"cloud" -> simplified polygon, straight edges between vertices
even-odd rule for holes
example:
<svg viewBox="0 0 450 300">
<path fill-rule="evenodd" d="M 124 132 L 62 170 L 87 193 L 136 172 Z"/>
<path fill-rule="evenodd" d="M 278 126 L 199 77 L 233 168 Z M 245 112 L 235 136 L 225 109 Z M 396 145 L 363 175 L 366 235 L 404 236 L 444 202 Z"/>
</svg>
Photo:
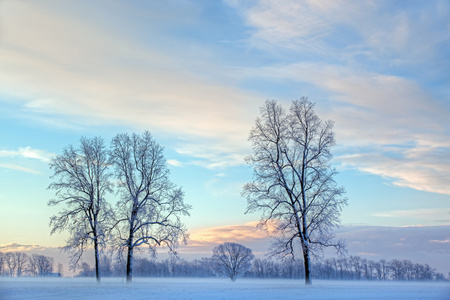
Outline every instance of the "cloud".
<svg viewBox="0 0 450 300">
<path fill-rule="evenodd" d="M 40 174 L 42 173 L 33 169 L 28 168 L 16 165 L 7 163 L 0 163 L 0 168 L 4 168 L 14 170 L 19 171 L 36 174 Z"/>
<path fill-rule="evenodd" d="M 247 222 L 249 223 L 214 227 L 203 228 L 195 230 L 190 233 L 190 238 L 187 246 L 181 246 L 179 250 L 180 254 L 192 258 L 208 257 L 212 255 L 212 248 L 224 242 L 233 242 L 241 244 L 251 249 L 255 255 L 262 257 L 267 254 L 272 239 L 263 231 L 257 228 L 258 222 Z"/>
<path fill-rule="evenodd" d="M 402 227 L 362 226 L 343 226 L 336 231 L 337 238 L 343 238 L 347 243 L 347 248 L 350 255 L 357 253 L 362 256 L 369 255 L 369 259 L 375 260 L 380 259 L 409 259 L 415 262 L 422 263 L 427 263 L 438 271 L 446 274 L 450 268 L 450 249 L 445 241 L 448 240 L 448 233 L 450 229 L 450 225 L 442 226 L 424 226 Z"/>
<path fill-rule="evenodd" d="M 392 181 L 394 185 L 410 188 L 423 191 L 450 195 L 450 189 L 446 183 L 450 181 L 450 163 L 446 157 L 442 157 L 442 153 L 449 153 L 450 149 L 446 148 L 439 148 L 427 146 L 423 147 L 417 146 L 412 149 L 406 149 L 399 147 L 393 151 L 386 151 L 388 147 L 378 147 L 379 152 L 368 151 L 364 153 L 338 156 L 336 159 L 341 162 L 344 167 L 353 168 L 369 173 L 382 176 Z M 423 154 L 422 156 L 416 156 L 419 152 Z"/>
<path fill-rule="evenodd" d="M 275 2 L 268 0 L 262 0 L 254 2 L 250 5 L 245 1 L 229 0 L 228 4 L 240 11 L 247 25 L 253 29 L 249 42 L 253 46 L 265 49 L 272 49 L 274 53 L 283 49 L 291 49 L 314 56 L 320 55 L 325 59 L 330 59 L 348 60 L 352 62 L 366 58 L 373 60 L 389 62 L 416 64 L 419 58 L 424 62 L 424 58 L 437 55 L 435 48 L 444 42 L 448 42 L 450 35 L 447 29 L 448 25 L 448 13 L 450 9 L 448 2 L 442 1 L 431 3 L 420 3 L 399 9 L 395 4 L 389 1 L 357 1 L 350 4 L 346 1 L 283 0 Z"/>
<path fill-rule="evenodd" d="M 8 244 L 4 244 L 0 245 L 0 252 L 19 252 L 38 251 L 42 251 L 46 249 L 48 247 L 44 247 L 39 245 L 26 245 L 15 243 L 10 243 Z"/>
<path fill-rule="evenodd" d="M 450 223 L 450 209 L 446 208 L 438 208 L 434 209 L 422 209 L 400 210 L 396 210 L 381 212 L 373 214 L 374 216 L 386 218 L 404 218 L 420 220 L 428 220 L 432 219 L 434 220 L 438 220 L 442 222 Z"/>
<path fill-rule="evenodd" d="M 44 150 L 36 149 L 30 148 L 32 147 L 26 146 L 28 147 L 19 147 L 18 150 L 0 150 L 0 157 L 16 157 L 31 158 L 43 161 L 44 162 L 48 162 L 54 154 L 48 152 Z"/>
<path fill-rule="evenodd" d="M 430 242 L 435 243 L 439 243 L 443 244 L 450 243 L 450 239 L 448 238 L 444 240 L 430 240 Z"/>
<path fill-rule="evenodd" d="M 34 149 L 28 146 L 29 147 L 20 147 L 16 150 L 0 150 L 0 158 L 16 158 L 35 159 L 45 163 L 49 162 L 51 158 L 54 154 L 46 151 L 38 149 Z M 36 174 L 40 174 L 42 173 L 31 168 L 21 166 L 16 163 L 0 163 L 0 168 L 4 168 L 19 171 Z"/>
<path fill-rule="evenodd" d="M 233 225 L 217 227 L 208 228 L 204 228 L 200 230 L 193 231 L 190 235 L 190 245 L 218 244 L 226 242 L 239 242 L 265 238 L 266 234 L 262 231 L 256 228 L 257 222 L 251 222 L 240 225 Z"/>
<path fill-rule="evenodd" d="M 167 163 L 172 166 L 179 167 L 183 166 L 183 163 L 177 160 L 173 159 L 169 159 L 168 158 Z"/>
<path fill-rule="evenodd" d="M 241 133 L 233 136 L 234 141 L 232 145 L 228 144 L 228 137 L 224 136 L 224 140 L 219 140 L 221 138 L 201 139 L 192 138 L 191 140 L 185 139 L 176 146 L 175 147 L 175 151 L 179 154 L 188 156 L 193 159 L 188 163 L 210 169 L 222 169 L 228 167 L 243 165 L 245 162 L 244 158 L 247 153 L 249 153 L 249 146 L 246 141 L 246 136 L 242 134 L 244 132 L 244 128 Z M 248 124 L 247 130 L 251 128 L 251 124 Z"/>
</svg>

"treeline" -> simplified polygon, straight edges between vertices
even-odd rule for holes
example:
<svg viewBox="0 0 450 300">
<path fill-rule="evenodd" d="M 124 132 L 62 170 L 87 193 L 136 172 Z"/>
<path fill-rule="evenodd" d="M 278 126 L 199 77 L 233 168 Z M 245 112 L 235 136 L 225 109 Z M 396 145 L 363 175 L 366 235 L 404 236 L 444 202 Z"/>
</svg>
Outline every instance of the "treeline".
<svg viewBox="0 0 450 300">
<path fill-rule="evenodd" d="M 450 272 L 447 280 L 443 274 L 438 272 L 427 264 L 414 263 L 410 260 L 401 260 L 395 259 L 388 261 L 384 259 L 375 261 L 357 256 L 330 258 L 314 262 L 312 267 L 314 279 L 341 280 L 385 280 L 408 281 L 437 281 L 450 280 Z M 209 258 L 196 259 L 189 261 L 171 255 L 168 259 L 161 260 L 136 257 L 133 262 L 135 276 L 142 277 L 216 277 L 213 260 Z M 28 255 L 23 252 L 12 252 L 4 253 L 0 252 L 0 275 L 13 277 L 30 276 L 63 276 L 63 267 L 60 262 L 54 269 L 54 257 L 36 254 Z M 303 261 L 265 259 L 257 258 L 253 260 L 251 269 L 245 273 L 243 277 L 253 278 L 304 279 Z M 126 263 L 122 260 L 114 259 L 109 256 L 102 256 L 100 260 L 100 274 L 105 277 L 119 277 L 126 275 Z M 80 266 L 78 276 L 83 277 L 95 277 L 95 269 L 84 261 Z"/>
<path fill-rule="evenodd" d="M 401 260 L 395 259 L 388 261 L 384 260 L 374 261 L 356 256 L 338 258 L 331 258 L 314 262 L 312 268 L 313 279 L 342 280 L 386 280 L 409 281 L 442 281 L 447 280 L 443 274 L 437 272 L 427 264 L 414 263 L 409 260 Z M 217 274 L 214 269 L 214 261 L 210 258 L 203 258 L 190 261 L 173 257 L 168 258 L 164 260 L 150 259 L 139 257 L 133 261 L 135 276 L 142 277 L 216 277 Z M 303 261 L 264 259 L 257 258 L 253 260 L 251 269 L 245 273 L 243 277 L 253 278 L 304 279 Z M 100 272 L 103 277 L 114 277 L 125 276 L 126 266 L 124 262 L 106 257 L 102 257 L 100 265 Z M 83 263 L 78 276 L 87 277 L 95 277 L 95 269 L 90 267 L 87 263 Z"/>
<path fill-rule="evenodd" d="M 404 281 L 435 280 L 439 281 L 446 280 L 445 276 L 441 273 L 437 272 L 427 264 L 423 264 L 415 263 L 410 260 L 403 260 L 395 259 L 388 261 L 384 259 L 377 261 L 370 260 L 356 256 L 349 256 L 349 257 L 325 259 L 323 262 L 315 263 L 314 272 L 316 278 L 325 279 L 363 280 L 391 280 Z M 450 272 L 449 277 L 450 280 Z"/>
<path fill-rule="evenodd" d="M 62 276 L 63 270 L 63 266 L 60 262 L 57 267 L 57 273 L 53 273 L 54 271 L 54 258 L 48 256 L 35 254 L 29 255 L 23 252 L 10 252 L 4 253 L 0 252 L 0 275 L 3 276 L 16 277 L 27 276 L 31 276 L 35 277 L 40 276 Z"/>
</svg>

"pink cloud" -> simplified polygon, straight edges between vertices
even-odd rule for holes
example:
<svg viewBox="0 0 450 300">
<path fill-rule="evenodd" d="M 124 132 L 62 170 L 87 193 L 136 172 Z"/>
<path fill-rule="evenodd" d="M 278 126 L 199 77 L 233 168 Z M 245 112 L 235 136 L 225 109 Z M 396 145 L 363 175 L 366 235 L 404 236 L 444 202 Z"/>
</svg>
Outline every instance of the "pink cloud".
<svg viewBox="0 0 450 300">
<path fill-rule="evenodd" d="M 430 240 L 430 242 L 435 243 L 439 243 L 443 244 L 446 243 L 450 243 L 450 239 L 448 238 L 444 240 Z"/>
</svg>

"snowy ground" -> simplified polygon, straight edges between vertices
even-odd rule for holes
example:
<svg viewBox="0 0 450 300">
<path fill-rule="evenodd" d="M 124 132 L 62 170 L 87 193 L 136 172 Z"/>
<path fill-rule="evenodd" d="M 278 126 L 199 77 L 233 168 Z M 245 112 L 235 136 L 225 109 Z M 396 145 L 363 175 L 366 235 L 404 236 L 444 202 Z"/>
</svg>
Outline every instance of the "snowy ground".
<svg viewBox="0 0 450 300">
<path fill-rule="evenodd" d="M 381 299 L 450 299 L 450 282 L 403 282 L 399 283 L 391 282 L 337 281 L 314 281 L 313 286 L 305 287 L 303 281 L 293 280 L 272 280 L 238 279 L 234 284 L 226 279 L 211 279 L 189 278 L 185 279 L 173 278 L 136 278 L 131 285 L 127 286 L 123 279 L 113 278 L 105 278 L 98 287 L 94 278 L 0 278 L 0 300 L 19 299 L 61 299 L 65 300 L 74 299 L 106 299 L 110 300 L 117 299 L 245 299 Z"/>
</svg>

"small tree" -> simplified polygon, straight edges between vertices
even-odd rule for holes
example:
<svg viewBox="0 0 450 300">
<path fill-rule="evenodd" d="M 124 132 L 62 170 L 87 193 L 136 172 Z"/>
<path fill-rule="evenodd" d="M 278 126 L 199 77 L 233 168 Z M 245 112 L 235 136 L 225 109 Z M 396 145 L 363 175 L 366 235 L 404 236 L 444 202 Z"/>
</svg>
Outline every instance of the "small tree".
<svg viewBox="0 0 450 300">
<path fill-rule="evenodd" d="M 251 249 L 247 248 L 240 244 L 227 242 L 213 248 L 213 254 L 212 259 L 214 264 L 214 268 L 218 274 L 227 276 L 234 282 L 238 276 L 245 274 L 251 267 L 251 262 L 254 258 L 254 256 Z"/>
<path fill-rule="evenodd" d="M 256 121 L 255 127 L 251 130 L 249 139 L 252 143 L 253 153 L 247 157 L 247 161 L 254 169 L 254 180 L 244 186 L 243 194 L 247 199 L 247 212 L 262 211 L 262 217 L 259 225 L 264 228 L 271 229 L 269 225 L 273 226 L 277 239 L 272 248 L 274 254 L 295 256 L 298 248 L 303 257 L 305 272 L 305 284 L 311 284 L 311 255 L 318 255 L 323 247 L 331 246 L 342 249 L 342 242 L 333 242 L 332 228 L 338 226 L 341 209 L 347 202 L 344 189 L 337 186 L 334 177 L 337 173 L 330 165 L 331 154 L 330 150 L 335 144 L 332 121 L 322 122 L 315 113 L 313 104 L 306 97 L 299 100 L 293 101 L 289 112 L 285 111 L 282 106 L 275 101 L 267 101 L 260 111 L 261 115 Z"/>
<path fill-rule="evenodd" d="M 62 263 L 58 263 L 57 268 L 57 273 L 62 277 L 64 273 L 64 268 Z"/>
<path fill-rule="evenodd" d="M 54 172 L 53 178 L 59 179 L 49 185 L 49 189 L 56 189 L 56 199 L 49 201 L 48 205 L 53 206 L 65 203 L 66 208 L 57 215 L 51 218 L 50 226 L 52 226 L 51 234 L 57 231 L 69 230 L 71 236 L 63 250 L 71 252 L 71 262 L 73 266 L 77 265 L 86 247 L 92 243 L 94 247 L 96 281 L 100 283 L 99 264 L 99 249 L 104 239 L 104 228 L 109 212 L 108 204 L 105 199 L 105 194 L 111 190 L 108 153 L 105 147 L 104 142 L 99 136 L 91 139 L 82 137 L 80 146 L 77 150 L 71 145 L 64 150 L 62 154 L 51 159 L 50 167 Z"/>
<path fill-rule="evenodd" d="M 152 135 L 147 131 L 140 135 L 118 134 L 112 141 L 111 159 L 116 169 L 115 173 L 118 183 L 121 199 L 118 203 L 115 212 L 116 222 L 115 227 L 120 251 L 127 250 L 126 269 L 127 284 L 131 282 L 132 276 L 133 251 L 141 245 L 147 245 L 151 251 L 155 251 L 155 247 L 165 245 L 173 252 L 181 240 L 184 244 L 187 237 L 186 228 L 181 222 L 181 216 L 189 214 L 190 206 L 184 203 L 184 192 L 169 180 L 169 170 L 163 153 L 163 149 L 152 137 Z"/>
</svg>

